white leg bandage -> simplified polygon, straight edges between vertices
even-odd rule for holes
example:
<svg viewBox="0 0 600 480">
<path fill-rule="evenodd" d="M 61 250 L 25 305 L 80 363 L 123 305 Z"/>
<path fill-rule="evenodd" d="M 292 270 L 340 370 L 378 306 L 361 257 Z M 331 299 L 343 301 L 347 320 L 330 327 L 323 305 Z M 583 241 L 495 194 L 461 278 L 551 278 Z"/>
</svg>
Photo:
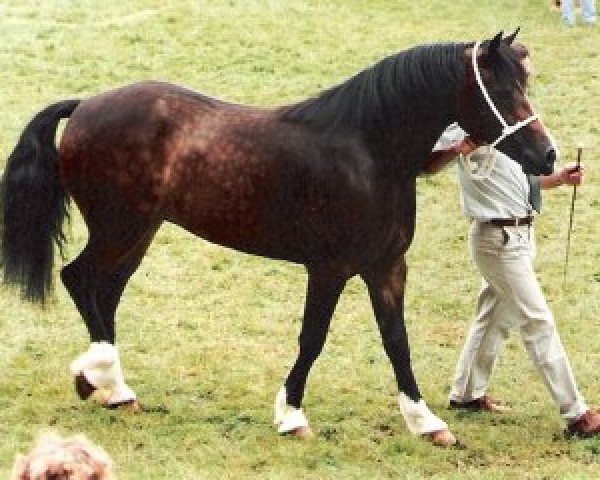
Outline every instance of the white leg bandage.
<svg viewBox="0 0 600 480">
<path fill-rule="evenodd" d="M 115 404 L 135 400 L 135 393 L 125 384 L 117 349 L 109 343 L 105 342 L 95 342 L 91 344 L 89 349 L 74 360 L 71 364 L 70 369 L 71 373 L 75 376 L 83 374 L 88 382 L 95 387 L 108 390 L 110 394 L 107 400 L 108 405 Z"/>
<path fill-rule="evenodd" d="M 402 392 L 398 397 L 398 403 L 407 425 L 410 432 L 415 435 L 420 435 L 448 429 L 447 424 L 431 412 L 422 398 L 419 402 L 415 402 Z"/>
<path fill-rule="evenodd" d="M 282 434 L 291 432 L 299 428 L 308 427 L 308 421 L 302 410 L 287 404 L 287 396 L 285 387 L 281 387 L 276 397 L 275 404 L 275 415 L 274 422 L 278 429 L 278 433 Z"/>
</svg>

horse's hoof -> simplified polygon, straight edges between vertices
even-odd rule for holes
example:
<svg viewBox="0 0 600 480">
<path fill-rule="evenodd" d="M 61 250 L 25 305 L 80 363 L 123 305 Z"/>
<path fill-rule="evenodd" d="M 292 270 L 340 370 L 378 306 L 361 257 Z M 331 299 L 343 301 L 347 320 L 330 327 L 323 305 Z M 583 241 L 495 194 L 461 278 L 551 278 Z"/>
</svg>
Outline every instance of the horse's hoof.
<svg viewBox="0 0 600 480">
<path fill-rule="evenodd" d="M 142 411 L 142 407 L 136 399 L 124 401 L 113 403 L 108 403 L 104 402 L 103 405 L 106 408 L 110 410 L 114 410 L 118 409 L 123 410 L 130 413 L 139 413 Z"/>
<path fill-rule="evenodd" d="M 309 426 L 304 426 L 293 429 L 286 434 L 303 440 L 308 439 L 314 438 L 314 434 L 312 430 Z"/>
<path fill-rule="evenodd" d="M 89 382 L 88 381 L 85 376 L 81 371 L 74 378 L 75 389 L 78 395 L 81 400 L 86 400 L 96 391 L 96 387 Z"/>
<path fill-rule="evenodd" d="M 436 446 L 443 447 L 448 447 L 457 443 L 457 441 L 453 434 L 447 429 L 439 430 L 425 435 L 431 443 Z"/>
</svg>

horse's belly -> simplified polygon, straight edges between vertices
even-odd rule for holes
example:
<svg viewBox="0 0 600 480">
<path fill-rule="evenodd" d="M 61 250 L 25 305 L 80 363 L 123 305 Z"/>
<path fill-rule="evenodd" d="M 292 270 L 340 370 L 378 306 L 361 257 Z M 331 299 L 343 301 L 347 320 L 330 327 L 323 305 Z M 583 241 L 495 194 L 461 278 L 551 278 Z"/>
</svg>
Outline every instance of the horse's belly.
<svg viewBox="0 0 600 480">
<path fill-rule="evenodd" d="M 214 243 L 252 254 L 304 264 L 316 263 L 326 260 L 342 260 L 349 264 L 362 265 L 365 255 L 372 255 L 365 246 L 372 243 L 367 237 L 377 232 L 362 227 L 361 216 L 354 210 L 310 203 L 298 198 L 291 198 L 274 191 L 274 185 L 262 188 L 255 184 L 247 177 L 242 177 L 235 188 L 228 182 L 217 184 L 205 183 L 177 194 L 169 208 L 167 219 L 193 233 Z"/>
<path fill-rule="evenodd" d="M 301 261 L 295 246 L 281 237 L 283 219 L 279 215 L 281 208 L 273 202 L 268 186 L 263 182 L 260 173 L 239 171 L 233 175 L 234 169 L 229 170 L 225 167 L 204 166 L 198 166 L 198 171 L 186 176 L 171 193 L 171 197 L 166 208 L 166 219 L 211 242 L 246 252 L 274 258 L 281 258 L 292 261 Z"/>
</svg>

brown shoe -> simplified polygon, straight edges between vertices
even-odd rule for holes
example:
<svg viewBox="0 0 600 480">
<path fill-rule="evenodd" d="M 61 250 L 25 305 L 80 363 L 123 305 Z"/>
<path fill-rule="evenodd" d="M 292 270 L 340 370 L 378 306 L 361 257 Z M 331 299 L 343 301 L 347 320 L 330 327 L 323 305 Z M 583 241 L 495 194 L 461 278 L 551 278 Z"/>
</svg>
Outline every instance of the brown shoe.
<svg viewBox="0 0 600 480">
<path fill-rule="evenodd" d="M 508 406 L 500 403 L 492 399 L 489 396 L 485 395 L 481 397 L 467 402 L 459 402 L 454 400 L 450 400 L 449 405 L 449 409 L 462 409 L 476 412 L 480 411 L 484 411 L 500 413 L 505 413 L 512 409 Z"/>
<path fill-rule="evenodd" d="M 569 436 L 577 436 L 586 438 L 600 434 L 600 414 L 593 409 L 589 409 L 576 420 L 571 423 L 567 426 L 566 433 Z"/>
</svg>

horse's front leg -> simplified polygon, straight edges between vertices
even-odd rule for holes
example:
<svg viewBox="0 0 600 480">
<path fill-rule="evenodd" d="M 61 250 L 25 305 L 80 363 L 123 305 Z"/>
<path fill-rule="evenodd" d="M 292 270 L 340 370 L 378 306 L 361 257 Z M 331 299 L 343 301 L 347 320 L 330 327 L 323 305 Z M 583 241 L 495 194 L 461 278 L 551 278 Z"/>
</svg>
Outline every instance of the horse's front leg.
<svg viewBox="0 0 600 480">
<path fill-rule="evenodd" d="M 416 435 L 425 435 L 435 444 L 444 446 L 453 444 L 457 441 L 449 431 L 446 423 L 433 414 L 422 399 L 411 367 L 410 352 L 404 317 L 404 298 L 406 274 L 406 264 L 403 254 L 398 259 L 383 267 L 378 267 L 362 275 L 368 289 L 378 326 L 380 330 L 384 348 L 392 364 L 399 390 L 398 402 L 410 432 Z"/>
<path fill-rule="evenodd" d="M 275 403 L 275 423 L 278 428 L 278 432 L 283 434 L 288 433 L 303 437 L 312 435 L 306 418 L 301 408 L 302 400 L 309 370 L 323 348 L 333 312 L 347 279 L 326 268 L 310 268 L 302 327 L 299 339 L 299 352 L 295 363 L 289 373 L 284 385 L 277 395 Z"/>
</svg>

